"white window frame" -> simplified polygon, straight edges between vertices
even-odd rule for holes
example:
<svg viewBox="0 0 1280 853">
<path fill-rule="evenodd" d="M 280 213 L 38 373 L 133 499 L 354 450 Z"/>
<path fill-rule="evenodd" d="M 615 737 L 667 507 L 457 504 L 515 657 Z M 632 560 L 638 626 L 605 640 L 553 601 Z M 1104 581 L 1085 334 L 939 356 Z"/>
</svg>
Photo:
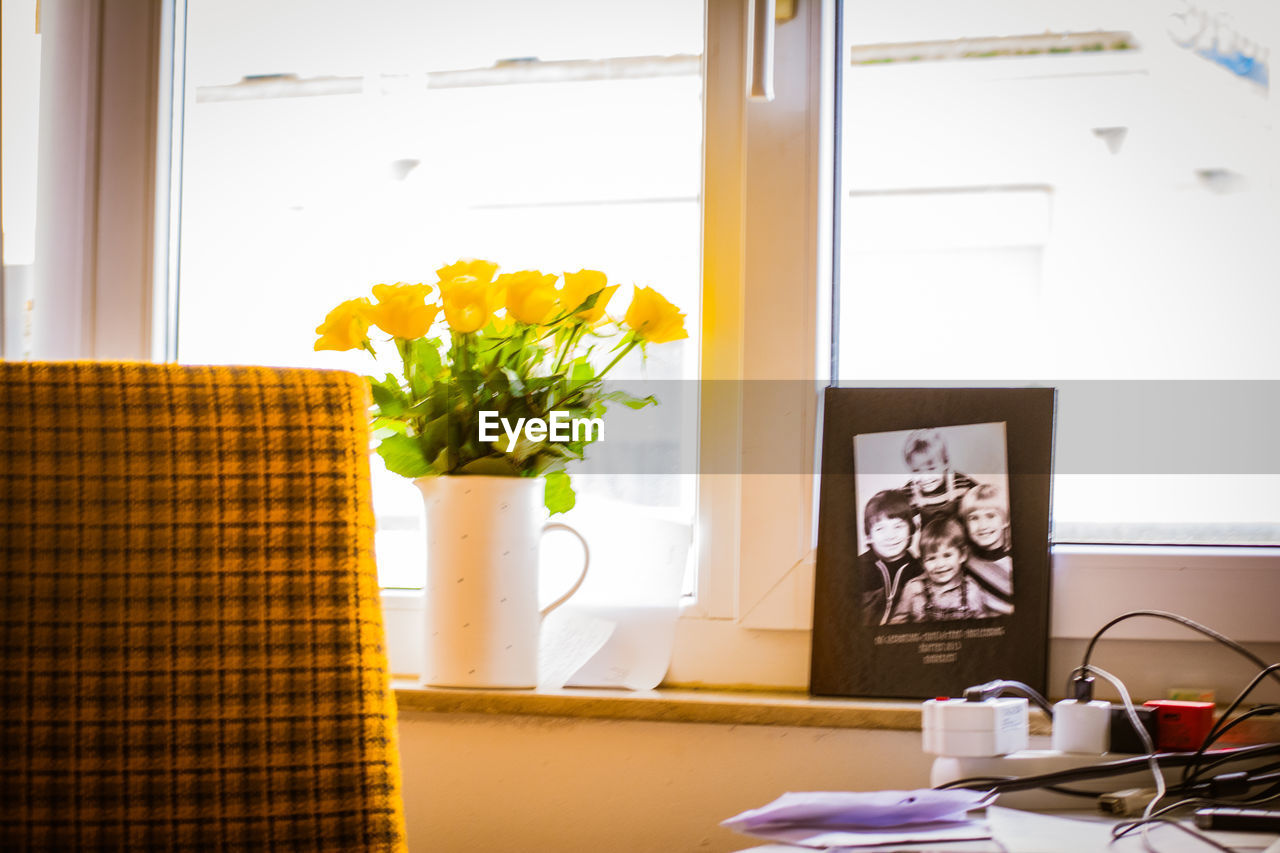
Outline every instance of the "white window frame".
<svg viewBox="0 0 1280 853">
<path fill-rule="evenodd" d="M 704 399 L 701 432 L 704 470 L 730 470 L 739 457 L 750 471 L 752 454 L 767 453 L 784 458 L 793 474 L 706 475 L 700 479 L 698 595 L 679 622 L 670 682 L 803 688 L 807 681 L 813 576 L 819 385 L 826 378 L 829 346 L 835 0 L 800 0 L 795 18 L 776 27 L 775 101 L 746 101 L 748 0 L 707 0 L 702 377 L 711 380 L 800 380 L 788 405 L 762 412 L 739 389 L 727 399 Z M 46 0 L 42 5 L 43 54 L 35 357 L 161 359 L 168 334 L 169 158 L 162 129 L 173 58 L 164 40 L 182 0 L 111 3 L 104 0 Z M 1280 600 L 1280 548 L 1191 549 L 1054 547 L 1054 638 L 1080 638 L 1127 604 L 1159 607 L 1214 621 L 1215 627 L 1245 642 L 1280 642 L 1280 625 L 1265 614 L 1208 593 L 1240 584 L 1250 595 L 1229 597 L 1233 602 Z M 416 645 L 417 594 L 389 591 L 385 597 L 391 646 Z M 1168 627 L 1136 621 L 1125 637 L 1167 640 Z M 741 384 L 704 383 L 718 393 Z"/>
<path fill-rule="evenodd" d="M 33 352 L 37 358 L 151 360 L 158 350 L 153 341 L 156 276 L 158 192 L 167 192 L 167 180 L 159 181 L 161 162 L 167 167 L 167 153 L 160 144 L 163 18 L 175 8 L 172 0 L 115 3 L 104 0 L 46 0 L 39 7 L 42 43 L 35 265 L 37 272 L 33 311 Z"/>
</svg>

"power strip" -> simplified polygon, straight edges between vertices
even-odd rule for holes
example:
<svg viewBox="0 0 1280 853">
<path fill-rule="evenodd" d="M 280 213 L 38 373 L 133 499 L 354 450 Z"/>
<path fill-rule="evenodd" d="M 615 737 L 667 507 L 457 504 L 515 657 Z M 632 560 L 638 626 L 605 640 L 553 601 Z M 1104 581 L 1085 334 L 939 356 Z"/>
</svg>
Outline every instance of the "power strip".
<svg viewBox="0 0 1280 853">
<path fill-rule="evenodd" d="M 990 757 L 938 757 L 934 762 L 931 773 L 931 785 L 936 786 L 957 780 L 978 777 L 1025 777 L 1089 766 L 1113 760 L 1132 759 L 1132 755 L 1107 755 L 1068 753 L 1050 749 L 1027 749 L 1004 756 Z M 1094 804 L 1087 799 L 1040 789 L 1002 793 L 996 801 L 1001 806 L 1031 810 L 1043 810 L 1092 808 Z M 1128 788 L 1153 788 L 1152 773 L 1144 767 L 1138 771 L 1124 775 L 1071 782 L 1069 788 L 1092 791 L 1102 794 Z M 1166 781 L 1172 783 L 1181 768 L 1164 769 Z"/>
</svg>

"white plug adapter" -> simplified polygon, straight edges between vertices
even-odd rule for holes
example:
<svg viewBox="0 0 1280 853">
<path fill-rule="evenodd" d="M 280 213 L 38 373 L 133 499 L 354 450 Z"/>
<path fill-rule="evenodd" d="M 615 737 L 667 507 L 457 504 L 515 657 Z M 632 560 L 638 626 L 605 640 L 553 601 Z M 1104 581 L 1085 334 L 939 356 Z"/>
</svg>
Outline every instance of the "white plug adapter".
<svg viewBox="0 0 1280 853">
<path fill-rule="evenodd" d="M 1054 705 L 1052 739 L 1053 749 L 1065 753 L 1100 755 L 1108 750 L 1110 731 L 1110 702 L 1097 700 L 1085 702 L 1074 700 L 1063 700 Z"/>
<path fill-rule="evenodd" d="M 1028 745 L 1028 700 L 1020 697 L 1003 697 L 976 701 L 942 698 L 923 702 L 922 730 L 924 751 L 941 756 L 964 757 L 986 757 L 1003 755 L 1025 749 Z"/>
</svg>

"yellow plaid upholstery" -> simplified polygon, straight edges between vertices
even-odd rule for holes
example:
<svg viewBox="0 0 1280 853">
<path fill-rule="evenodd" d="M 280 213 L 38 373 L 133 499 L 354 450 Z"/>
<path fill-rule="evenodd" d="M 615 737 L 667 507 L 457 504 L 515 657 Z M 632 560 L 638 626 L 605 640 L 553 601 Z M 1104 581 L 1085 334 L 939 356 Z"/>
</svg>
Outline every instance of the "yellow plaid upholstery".
<svg viewBox="0 0 1280 853">
<path fill-rule="evenodd" d="M 0 843 L 0 850 L 165 849 L 220 850 L 401 850 L 404 846 L 393 698 L 389 688 L 374 563 L 363 382 L 351 374 L 308 370 L 74 362 L 70 363 L 0 363 Z"/>
</svg>

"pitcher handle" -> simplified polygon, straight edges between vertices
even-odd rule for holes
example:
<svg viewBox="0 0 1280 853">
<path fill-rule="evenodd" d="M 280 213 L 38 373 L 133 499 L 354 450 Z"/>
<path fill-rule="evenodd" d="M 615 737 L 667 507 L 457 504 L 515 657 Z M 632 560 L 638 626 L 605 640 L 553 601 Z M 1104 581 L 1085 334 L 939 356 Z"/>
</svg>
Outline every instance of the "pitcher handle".
<svg viewBox="0 0 1280 853">
<path fill-rule="evenodd" d="M 584 537 L 575 528 L 560 522 L 547 522 L 541 527 L 540 535 L 553 530 L 562 530 L 572 534 L 579 540 L 583 551 L 583 566 L 577 579 L 565 593 L 548 605 L 540 610 L 540 616 L 544 617 L 552 611 L 564 603 L 577 592 L 585 580 L 590 560 L 590 553 L 588 545 Z"/>
</svg>

